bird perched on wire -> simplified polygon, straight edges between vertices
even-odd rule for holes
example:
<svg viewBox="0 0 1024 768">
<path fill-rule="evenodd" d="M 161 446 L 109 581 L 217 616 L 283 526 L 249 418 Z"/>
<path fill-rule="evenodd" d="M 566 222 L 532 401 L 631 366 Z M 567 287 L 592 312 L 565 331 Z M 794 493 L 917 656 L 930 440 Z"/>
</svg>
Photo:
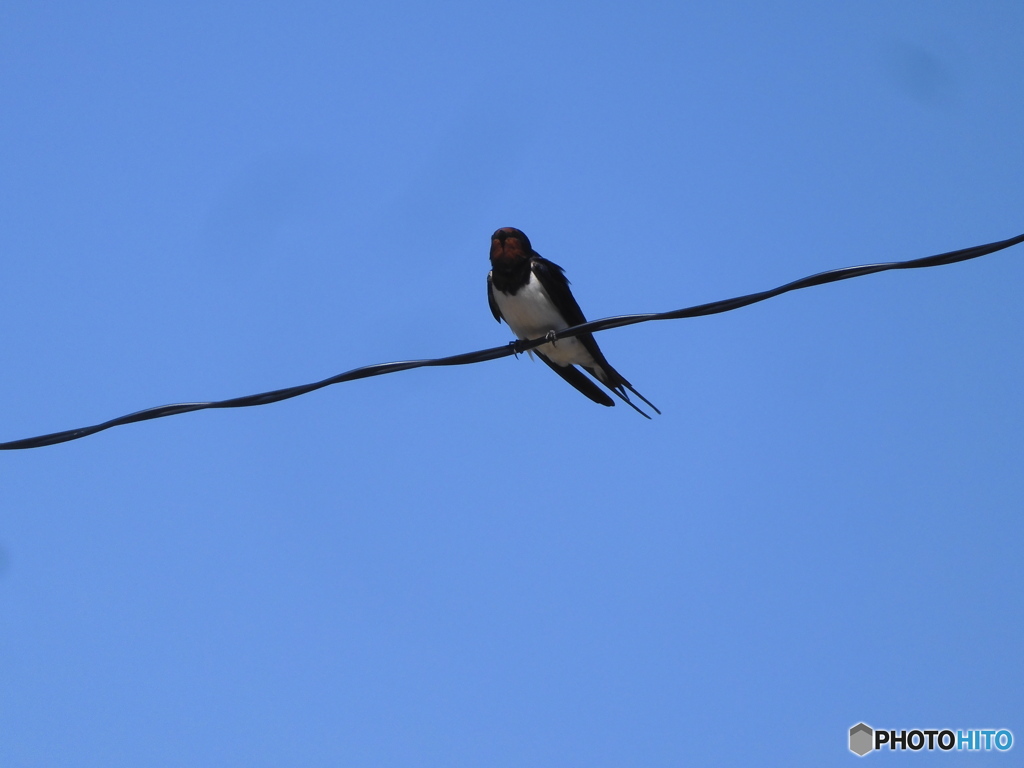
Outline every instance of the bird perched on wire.
<svg viewBox="0 0 1024 768">
<path fill-rule="evenodd" d="M 563 269 L 534 251 L 528 238 L 521 230 L 505 226 L 494 233 L 491 240 L 490 257 L 492 268 L 488 275 L 488 300 L 491 311 L 497 321 L 504 320 L 519 339 L 536 339 L 566 328 L 584 323 L 586 319 L 572 294 Z M 593 401 L 606 406 L 615 406 L 614 400 L 574 366 L 579 365 L 622 400 L 646 418 L 651 418 L 630 400 L 627 390 L 635 395 L 656 412 L 661 412 L 608 363 L 591 333 L 582 333 L 577 336 L 549 342 L 533 350 L 539 358 L 567 382 Z"/>
</svg>

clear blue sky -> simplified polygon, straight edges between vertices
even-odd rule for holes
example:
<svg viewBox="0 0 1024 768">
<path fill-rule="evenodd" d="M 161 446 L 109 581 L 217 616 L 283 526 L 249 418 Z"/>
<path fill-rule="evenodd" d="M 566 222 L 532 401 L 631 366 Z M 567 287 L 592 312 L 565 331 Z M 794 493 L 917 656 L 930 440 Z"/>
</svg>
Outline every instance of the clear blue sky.
<svg viewBox="0 0 1024 768">
<path fill-rule="evenodd" d="M 505 766 L 854 765 L 846 730 L 860 720 L 884 728 L 1009 728 L 1024 740 L 1024 471 L 1023 247 L 964 264 L 850 280 L 708 319 L 632 326 L 598 336 L 607 358 L 665 413 L 649 423 L 625 407 L 600 408 L 525 356 L 457 369 L 415 371 L 340 386 L 269 407 L 187 415 L 120 428 L 53 448 L 0 454 L 0 765 L 7 766 Z M 161 403 L 225 398 L 316 380 L 362 364 L 463 352 L 509 341 L 485 303 L 489 234 L 500 225 L 525 229 L 540 253 L 565 267 L 587 316 L 665 310 L 767 288 L 826 268 L 925 256 L 1024 232 L 1024 6 L 1020 2 L 710 3 L 3 3 L 0 15 L 0 441 L 81 426 Z M 1006 765 L 1023 746 L 1006 756 L 982 755 L 963 764 Z M 917 763 L 946 765 L 953 756 L 920 754 Z"/>
</svg>

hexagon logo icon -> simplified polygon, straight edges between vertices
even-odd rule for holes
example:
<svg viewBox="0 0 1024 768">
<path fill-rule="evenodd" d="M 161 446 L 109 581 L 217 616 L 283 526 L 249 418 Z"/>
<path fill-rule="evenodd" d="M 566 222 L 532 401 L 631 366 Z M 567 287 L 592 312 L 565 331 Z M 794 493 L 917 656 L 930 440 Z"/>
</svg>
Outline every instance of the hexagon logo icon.
<svg viewBox="0 0 1024 768">
<path fill-rule="evenodd" d="M 849 750 L 860 756 L 864 756 L 873 749 L 873 728 L 862 722 L 850 728 L 849 735 Z"/>
</svg>

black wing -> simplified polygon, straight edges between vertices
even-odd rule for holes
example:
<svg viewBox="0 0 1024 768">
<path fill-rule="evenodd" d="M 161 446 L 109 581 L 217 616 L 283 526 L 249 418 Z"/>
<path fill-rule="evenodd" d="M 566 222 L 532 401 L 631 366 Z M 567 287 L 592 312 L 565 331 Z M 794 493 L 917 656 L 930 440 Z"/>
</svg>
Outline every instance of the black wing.
<svg viewBox="0 0 1024 768">
<path fill-rule="evenodd" d="M 580 370 L 571 365 L 562 367 L 552 362 L 544 355 L 534 350 L 535 354 L 554 371 L 568 383 L 596 403 L 607 406 L 614 406 L 615 402 L 590 379 L 585 376 Z"/>
<path fill-rule="evenodd" d="M 552 262 L 535 254 L 531 260 L 533 273 L 538 279 L 566 321 L 571 325 L 576 325 L 586 322 L 586 318 L 571 292 L 568 281 L 564 274 L 564 269 Z"/>
<path fill-rule="evenodd" d="M 568 281 L 561 267 L 539 256 L 533 258 L 533 271 L 563 317 L 570 326 L 578 325 L 586 322 L 586 318 L 571 292 Z M 611 388 L 621 387 L 627 382 L 607 361 L 592 334 L 584 333 L 577 337 L 594 360 L 607 375 L 594 374 Z"/>
<path fill-rule="evenodd" d="M 531 261 L 534 274 L 546 291 L 563 317 L 570 326 L 578 325 L 586 322 L 586 318 L 571 292 L 568 281 L 561 267 L 535 253 Z M 595 369 L 586 369 L 625 402 L 646 417 L 650 418 L 633 404 L 626 393 L 627 389 L 638 397 L 660 415 L 661 411 L 635 389 L 620 373 L 609 364 L 591 333 L 584 333 L 577 336 L 597 365 Z M 594 398 L 563 373 L 563 369 L 545 360 L 555 370 L 574 386 L 589 397 Z M 573 373 L 580 378 L 585 379 L 577 370 L 573 369 Z"/>
<path fill-rule="evenodd" d="M 493 292 L 490 271 L 487 276 L 487 296 L 490 309 L 495 319 L 500 323 L 502 319 L 500 311 L 493 295 Z"/>
</svg>

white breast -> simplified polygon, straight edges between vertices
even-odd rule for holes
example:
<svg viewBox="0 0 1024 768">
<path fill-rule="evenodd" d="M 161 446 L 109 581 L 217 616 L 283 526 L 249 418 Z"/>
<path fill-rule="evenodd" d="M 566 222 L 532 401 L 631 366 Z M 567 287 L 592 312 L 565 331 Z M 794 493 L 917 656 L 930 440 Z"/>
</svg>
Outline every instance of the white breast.
<svg viewBox="0 0 1024 768">
<path fill-rule="evenodd" d="M 497 290 L 492 285 L 491 290 L 503 318 L 518 338 L 527 339 L 542 337 L 552 330 L 557 331 L 570 326 L 560 314 L 543 286 L 531 272 L 528 283 L 518 290 L 515 295 L 509 295 Z M 595 367 L 594 359 L 576 337 L 537 347 L 537 351 L 561 367 L 573 364 L 589 367 Z"/>
</svg>

